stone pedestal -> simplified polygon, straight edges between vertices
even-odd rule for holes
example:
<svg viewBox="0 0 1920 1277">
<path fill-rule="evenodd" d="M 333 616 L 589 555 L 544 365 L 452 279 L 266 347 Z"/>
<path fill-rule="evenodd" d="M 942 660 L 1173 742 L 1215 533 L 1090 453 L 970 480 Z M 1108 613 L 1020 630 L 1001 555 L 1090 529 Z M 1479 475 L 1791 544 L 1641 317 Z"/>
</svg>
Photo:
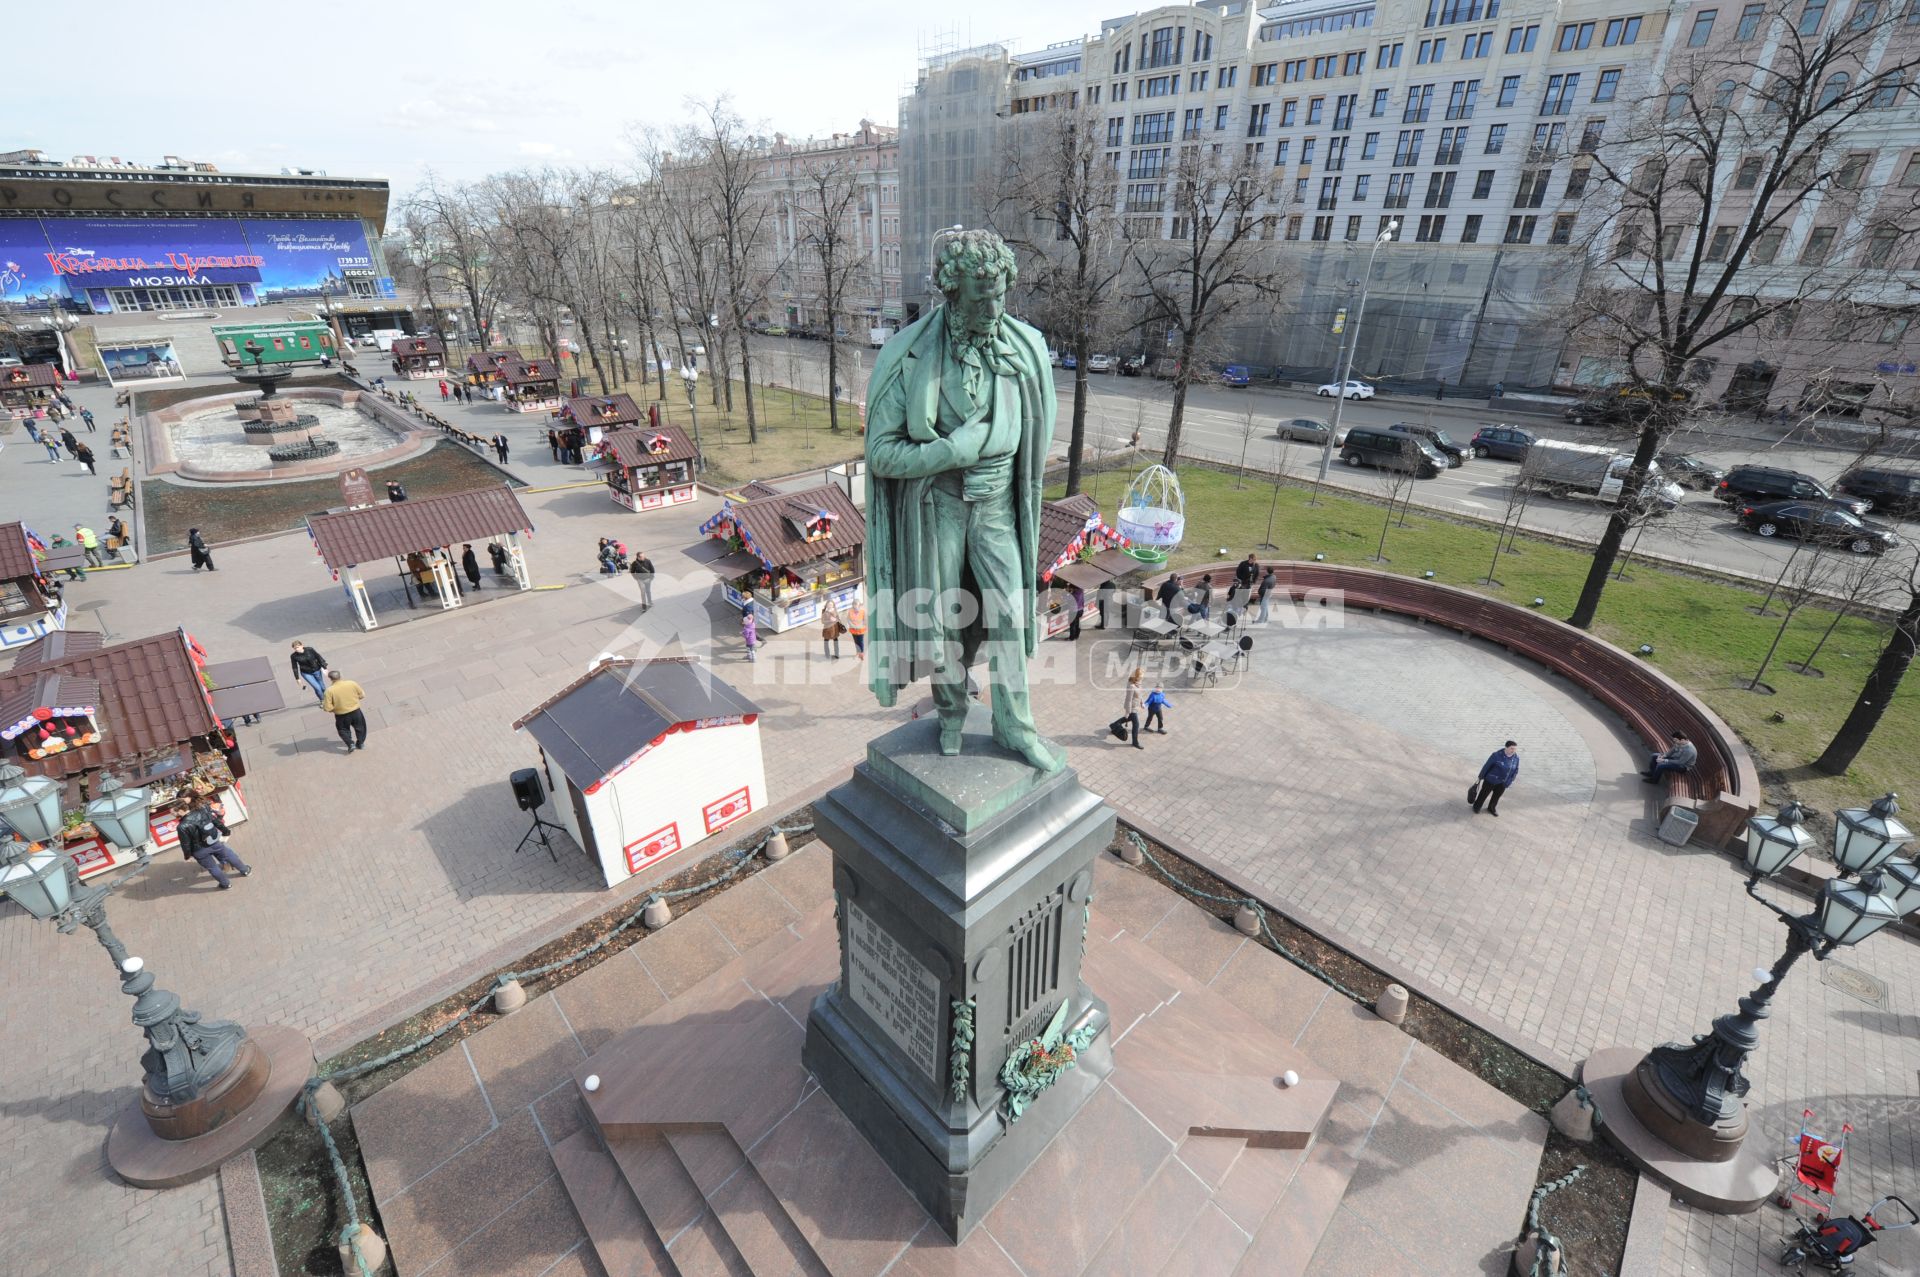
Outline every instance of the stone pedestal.
<svg viewBox="0 0 1920 1277">
<path fill-rule="evenodd" d="M 1106 1008 L 1080 979 L 1095 858 L 1111 841 L 1115 815 L 1068 770 L 1045 776 L 991 742 L 988 711 L 976 707 L 969 716 L 960 756 L 940 756 L 934 717 L 913 722 L 876 739 L 851 779 L 814 805 L 817 831 L 833 850 L 840 956 L 840 979 L 814 1002 L 802 1060 L 836 1104 L 931 1215 L 957 1241 L 978 1223 L 1096 1088 L 1112 1067 Z M 1065 1002 L 1061 1031 L 1083 1044 L 1071 1068 L 1014 1117 L 999 1076 L 1011 1050 L 1045 1033 Z"/>
</svg>

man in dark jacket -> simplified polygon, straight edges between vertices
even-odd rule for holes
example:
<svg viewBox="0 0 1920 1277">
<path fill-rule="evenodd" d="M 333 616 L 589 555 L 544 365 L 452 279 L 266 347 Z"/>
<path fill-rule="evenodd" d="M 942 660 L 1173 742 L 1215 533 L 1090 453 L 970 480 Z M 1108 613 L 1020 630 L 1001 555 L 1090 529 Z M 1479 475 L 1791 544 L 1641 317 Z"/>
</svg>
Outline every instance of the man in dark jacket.
<svg viewBox="0 0 1920 1277">
<path fill-rule="evenodd" d="M 316 649 L 308 648 L 300 639 L 292 642 L 290 662 L 297 681 L 305 683 L 314 693 L 317 699 L 324 698 L 326 683 L 324 676 L 326 661 Z"/>
<path fill-rule="evenodd" d="M 653 583 L 656 572 L 655 567 L 643 551 L 638 551 L 632 561 L 630 572 L 640 592 L 642 610 L 648 610 L 653 604 Z"/>
<path fill-rule="evenodd" d="M 198 528 L 191 528 L 189 532 L 188 543 L 191 554 L 192 570 L 196 572 L 204 567 L 211 572 L 216 570 L 210 551 Z"/>
<path fill-rule="evenodd" d="M 1236 595 L 1251 603 L 1253 591 L 1259 576 L 1260 568 L 1254 554 L 1249 553 L 1245 560 L 1236 566 L 1234 583 L 1229 592 L 1227 602 L 1229 608 L 1233 607 Z"/>
<path fill-rule="evenodd" d="M 1692 768 L 1697 760 L 1697 750 L 1685 733 L 1675 731 L 1672 735 L 1673 747 L 1663 753 L 1651 757 L 1648 771 L 1642 773 L 1643 779 L 1649 783 L 1658 783 L 1664 775 L 1674 772 L 1683 773 Z"/>
<path fill-rule="evenodd" d="M 1173 614 L 1177 601 L 1181 593 L 1181 589 L 1174 575 L 1170 574 L 1162 582 L 1156 592 L 1156 599 L 1166 613 L 1169 620 L 1174 620 Z"/>
<path fill-rule="evenodd" d="M 242 876 L 250 876 L 252 869 L 242 862 L 223 839 L 232 832 L 214 810 L 210 800 L 203 795 L 190 800 L 183 800 L 175 805 L 178 839 L 184 858 L 195 860 L 215 878 L 220 890 L 229 890 L 232 884 L 220 866 L 226 866 Z"/>
<path fill-rule="evenodd" d="M 461 558 L 463 572 L 469 581 L 471 588 L 478 589 L 481 582 L 481 572 L 476 554 L 471 544 L 463 544 L 463 552 Z"/>
<path fill-rule="evenodd" d="M 1484 803 L 1489 814 L 1497 817 L 1499 799 L 1516 779 L 1519 771 L 1516 741 L 1508 740 L 1501 749 L 1491 754 L 1479 771 L 1477 793 L 1472 805 L 1473 812 L 1478 815 Z"/>
</svg>

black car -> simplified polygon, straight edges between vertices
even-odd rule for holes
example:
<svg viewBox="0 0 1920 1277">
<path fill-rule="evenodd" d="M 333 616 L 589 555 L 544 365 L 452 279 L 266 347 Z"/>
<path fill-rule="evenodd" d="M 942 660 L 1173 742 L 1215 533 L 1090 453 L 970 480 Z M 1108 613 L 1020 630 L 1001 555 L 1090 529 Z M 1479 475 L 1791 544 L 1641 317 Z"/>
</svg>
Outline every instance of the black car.
<svg viewBox="0 0 1920 1277">
<path fill-rule="evenodd" d="M 1849 497 L 1871 500 L 1873 508 L 1882 512 L 1905 517 L 1920 517 L 1920 474 L 1877 465 L 1862 465 L 1850 470 L 1835 482 L 1833 489 Z"/>
<path fill-rule="evenodd" d="M 1469 447 L 1454 440 L 1442 429 L 1421 423 L 1395 423 L 1387 428 L 1392 432 L 1410 435 L 1426 440 L 1446 458 L 1449 468 L 1456 468 L 1462 465 L 1470 454 Z"/>
<path fill-rule="evenodd" d="M 1357 427 L 1349 430 L 1341 444 L 1340 459 L 1350 467 L 1370 466 L 1409 471 L 1419 478 L 1434 478 L 1450 465 L 1449 459 L 1430 441 L 1422 437 L 1373 428 Z"/>
<path fill-rule="evenodd" d="M 1690 454 L 1661 453 L 1656 456 L 1656 463 L 1671 477 L 1672 481 L 1684 487 L 1702 491 L 1714 491 L 1726 476 L 1726 472 Z"/>
<path fill-rule="evenodd" d="M 1870 501 L 1854 498 L 1837 498 L 1820 482 L 1803 473 L 1776 467 L 1744 464 L 1735 466 L 1712 490 L 1715 498 L 1731 505 L 1754 505 L 1783 500 L 1796 500 L 1830 504 L 1855 515 L 1865 514 L 1873 505 Z"/>
<path fill-rule="evenodd" d="M 1567 409 L 1564 414 L 1566 420 L 1574 424 L 1596 426 L 1637 427 L 1654 411 L 1654 405 L 1645 398 L 1613 396 L 1601 396 L 1585 400 Z"/>
<path fill-rule="evenodd" d="M 1121 360 L 1118 367 L 1119 374 L 1123 376 L 1141 376 L 1146 370 L 1148 361 L 1144 354 L 1136 354 L 1125 357 Z"/>
<path fill-rule="evenodd" d="M 1528 431 L 1509 425 L 1481 427 L 1473 437 L 1470 445 L 1476 458 L 1492 458 L 1524 462 L 1529 449 L 1538 437 Z"/>
<path fill-rule="evenodd" d="M 1332 437 L 1332 429 L 1328 423 L 1318 419 L 1300 418 L 1280 419 L 1276 428 L 1276 438 L 1287 441 L 1295 441 L 1324 447 Z"/>
<path fill-rule="evenodd" d="M 1854 515 L 1825 503 L 1801 501 L 1779 501 L 1755 505 L 1743 505 L 1738 508 L 1738 522 L 1744 527 L 1763 537 L 1781 537 L 1844 547 L 1857 554 L 1878 554 L 1899 544 L 1899 536 L 1883 525 L 1864 521 Z"/>
</svg>

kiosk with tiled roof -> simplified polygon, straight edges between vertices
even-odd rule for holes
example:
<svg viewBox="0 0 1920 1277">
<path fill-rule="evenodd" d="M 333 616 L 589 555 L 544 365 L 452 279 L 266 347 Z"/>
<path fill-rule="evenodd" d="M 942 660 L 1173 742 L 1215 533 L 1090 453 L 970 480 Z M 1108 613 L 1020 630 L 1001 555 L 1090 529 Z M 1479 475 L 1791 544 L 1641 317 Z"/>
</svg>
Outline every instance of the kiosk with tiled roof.
<svg viewBox="0 0 1920 1277">
<path fill-rule="evenodd" d="M 510 580 L 522 591 L 533 588 L 518 535 L 532 532 L 533 524 L 511 488 L 504 485 L 459 493 L 387 502 L 310 516 L 307 527 L 317 551 L 349 596 L 363 630 L 378 626 L 363 571 L 383 559 L 395 559 L 410 607 L 416 592 L 447 610 L 464 603 L 458 558 L 462 544 L 500 543 Z"/>
<path fill-rule="evenodd" d="M 65 628 L 67 611 L 62 589 L 54 574 L 61 568 L 74 566 L 83 561 L 83 552 L 76 546 L 50 550 L 46 542 L 18 521 L 0 524 L 0 650 L 16 649 Z"/>
<path fill-rule="evenodd" d="M 391 346 L 392 368 L 395 376 L 406 379 L 432 379 L 446 376 L 446 347 L 443 340 L 434 336 L 409 336 L 394 339 Z"/>
<path fill-rule="evenodd" d="M 519 412 L 549 411 L 560 407 L 559 369 L 551 359 L 541 358 L 507 361 L 501 368 L 500 379 L 505 389 L 505 405 L 509 410 Z"/>
<path fill-rule="evenodd" d="M 51 365 L 35 363 L 0 367 L 0 412 L 17 419 L 41 418 L 46 416 L 47 406 L 54 401 L 55 390 L 59 383 L 59 375 Z"/>
<path fill-rule="evenodd" d="M 737 608 L 753 607 L 759 629 L 779 632 L 817 621 L 828 597 L 843 614 L 863 598 L 865 521 L 845 491 L 829 484 L 796 492 L 782 492 L 748 501 L 727 500 L 719 512 L 700 526 L 701 533 L 725 544 L 733 551 L 709 564 L 723 580 L 723 594 Z"/>
</svg>

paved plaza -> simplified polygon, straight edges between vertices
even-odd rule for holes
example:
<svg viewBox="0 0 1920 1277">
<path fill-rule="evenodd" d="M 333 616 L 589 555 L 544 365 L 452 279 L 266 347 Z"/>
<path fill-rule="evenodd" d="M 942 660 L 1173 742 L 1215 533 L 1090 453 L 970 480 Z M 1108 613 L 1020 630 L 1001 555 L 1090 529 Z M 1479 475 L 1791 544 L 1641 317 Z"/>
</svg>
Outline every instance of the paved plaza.
<svg viewBox="0 0 1920 1277">
<path fill-rule="evenodd" d="M 876 708 L 852 655 L 826 662 L 812 630 L 779 640 L 750 666 L 706 572 L 688 553 L 716 497 L 668 512 L 627 514 L 592 487 L 526 493 L 536 528 L 527 556 L 540 592 L 481 591 L 472 605 L 363 632 L 302 532 L 216 549 L 218 574 L 192 574 L 183 556 L 91 576 L 68 591 L 76 625 L 128 639 L 184 625 L 217 661 L 265 655 L 282 671 L 289 640 L 302 638 L 366 687 L 372 731 L 366 752 L 344 756 L 326 718 L 287 674 L 288 708 L 241 732 L 252 816 L 234 842 L 259 872 L 224 895 L 191 863 L 165 859 L 113 902 L 114 927 L 169 988 L 206 1015 L 297 1027 L 326 1055 L 532 948 L 576 919 L 644 889 L 607 893 L 580 852 L 512 854 L 524 825 L 504 778 L 535 755 L 510 722 L 586 669 L 595 655 L 695 651 L 762 706 L 769 796 L 779 809 L 843 777 L 871 737 L 915 710 Z M 1120 707 L 1119 658 L 1097 632 L 1044 646 L 1035 672 L 1037 715 L 1090 787 L 1152 831 L 1231 868 L 1284 910 L 1367 949 L 1432 991 L 1572 1062 L 1599 1046 L 1687 1037 L 1727 1010 L 1782 946 L 1781 926 L 1745 896 L 1732 861 L 1656 842 L 1636 743 L 1592 702 L 1490 645 L 1395 621 L 1355 616 L 1332 628 L 1274 624 L 1256 635 L 1250 670 L 1203 692 L 1169 681 L 1168 733 L 1135 752 L 1103 734 Z M 104 1131 L 135 1091 L 139 1038 L 106 962 L 88 936 L 62 937 L 11 907 L 0 912 L 0 963 L 9 974 L 0 1096 L 0 1184 L 13 1226 L 0 1235 L 0 1272 L 231 1271 L 218 1180 L 156 1194 L 117 1185 L 104 1168 Z M 1841 1180 L 1843 1205 L 1863 1206 L 1882 1192 L 1920 1193 L 1912 1115 L 1920 1090 L 1920 946 L 1887 934 L 1835 959 L 1886 982 L 1885 1008 L 1858 1001 L 1806 962 L 1786 982 L 1750 1068 L 1758 1137 L 1786 1148 L 1803 1107 L 1857 1128 Z M 44 530 L 105 523 L 106 459 L 97 480 L 46 462 L 18 432 L 0 453 L 0 503 Z M 1674 1275 L 1769 1272 L 1779 1213 L 1729 1219 L 1671 1208 L 1660 1269 Z M 581 478 L 532 443 L 544 425 L 477 407 L 444 414 L 489 435 L 506 423 L 516 476 L 539 488 Z M 660 568 L 659 606 L 642 616 L 628 587 L 592 576 L 594 541 L 607 534 L 648 550 Z M 1522 772 L 1498 819 L 1472 816 L 1461 799 L 1481 760 L 1507 736 L 1522 742 Z M 1882 1273 L 1920 1273 L 1920 1239 L 1902 1233 L 1870 1253 Z M 107 438 L 110 393 L 78 391 Z"/>
</svg>

